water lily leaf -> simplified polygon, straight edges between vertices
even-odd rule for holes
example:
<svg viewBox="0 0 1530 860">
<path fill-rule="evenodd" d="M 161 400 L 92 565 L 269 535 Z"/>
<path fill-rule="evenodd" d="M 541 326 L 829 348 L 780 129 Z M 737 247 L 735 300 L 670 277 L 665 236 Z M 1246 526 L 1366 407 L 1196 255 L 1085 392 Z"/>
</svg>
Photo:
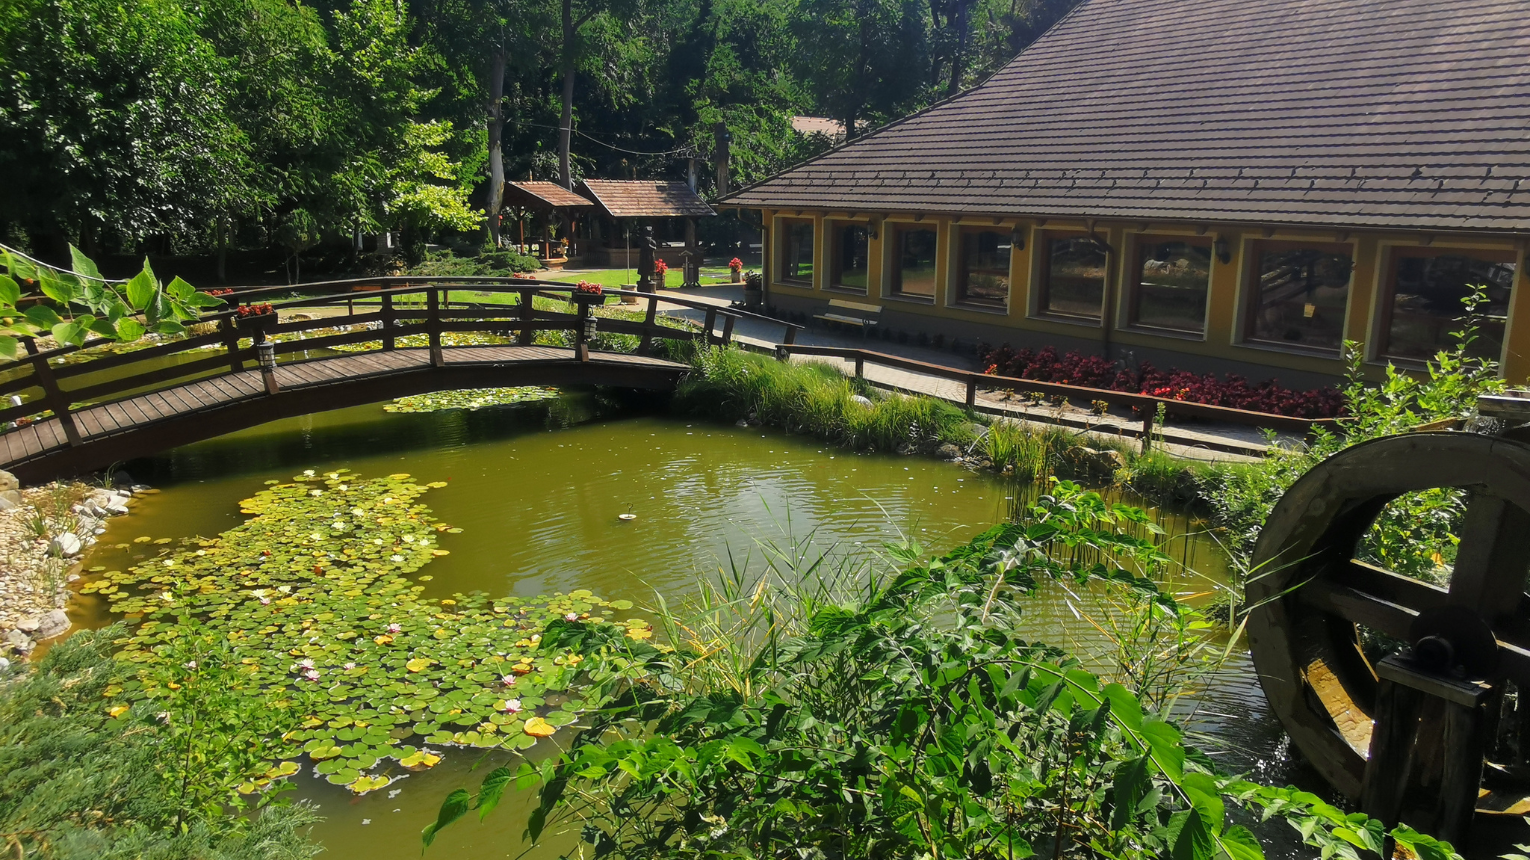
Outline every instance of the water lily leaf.
<svg viewBox="0 0 1530 860">
<path fill-rule="evenodd" d="M 533 717 L 527 721 L 523 727 L 525 734 L 535 737 L 548 737 L 556 733 L 556 728 L 541 717 Z"/>
<path fill-rule="evenodd" d="M 406 664 L 407 670 L 411 672 L 420 672 L 432 665 L 436 661 L 426 658 L 417 658 L 409 660 Z"/>
</svg>

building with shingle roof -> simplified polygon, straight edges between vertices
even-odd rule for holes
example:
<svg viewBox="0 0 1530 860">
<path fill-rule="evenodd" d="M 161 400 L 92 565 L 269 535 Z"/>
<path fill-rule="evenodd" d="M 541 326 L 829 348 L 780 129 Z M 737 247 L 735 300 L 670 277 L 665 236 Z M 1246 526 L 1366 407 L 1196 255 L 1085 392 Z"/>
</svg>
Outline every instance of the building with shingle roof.
<svg viewBox="0 0 1530 860">
<path fill-rule="evenodd" d="M 1371 364 L 1417 365 L 1451 342 L 1466 294 L 1480 286 L 1486 297 L 1480 353 L 1499 358 L 1515 383 L 1530 373 L 1530 303 L 1515 301 L 1525 288 L 1525 238 L 1530 235 L 1530 20 L 1523 3 L 1506 0 L 1087 0 L 984 84 L 726 197 L 722 205 L 761 210 L 767 234 L 767 283 L 773 305 L 804 314 L 839 296 L 883 305 L 883 333 L 1056 346 L 1258 376 L 1316 380 L 1340 375 L 1342 342 L 1358 341 Z"/>
</svg>

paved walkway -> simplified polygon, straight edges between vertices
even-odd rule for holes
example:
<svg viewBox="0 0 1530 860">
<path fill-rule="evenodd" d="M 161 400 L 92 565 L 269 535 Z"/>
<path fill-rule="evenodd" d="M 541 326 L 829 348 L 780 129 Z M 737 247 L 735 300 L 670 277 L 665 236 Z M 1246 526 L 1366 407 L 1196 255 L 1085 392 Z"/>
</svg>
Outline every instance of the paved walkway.
<svg viewBox="0 0 1530 860">
<path fill-rule="evenodd" d="M 979 389 L 976 406 L 981 411 L 1032 423 L 1058 425 L 1093 434 L 1140 439 L 1141 423 L 1121 409 L 1098 416 L 1079 406 L 1034 404 L 1004 391 Z M 1163 429 L 1162 449 L 1177 456 L 1206 460 L 1241 461 L 1257 459 L 1268 447 L 1263 430 L 1249 426 L 1208 422 L 1170 425 Z M 862 348 L 928 363 L 966 370 L 976 369 L 972 358 L 939 350 L 879 340 L 868 340 L 815 327 L 797 332 L 797 344 Z M 965 403 L 965 385 L 936 376 L 866 363 L 864 370 L 866 379 L 879 386 L 908 393 L 926 394 L 959 403 Z M 773 352 L 783 333 L 782 326 L 759 320 L 743 319 L 736 324 L 732 336 L 744 346 Z M 683 290 L 665 290 L 660 293 L 725 307 L 743 298 L 740 285 L 723 284 Z M 704 319 L 703 311 L 660 303 L 663 313 L 697 321 Z M 821 361 L 853 374 L 853 361 L 826 357 L 794 356 L 793 361 Z M 1294 442 L 1299 437 L 1282 433 L 1281 441 Z"/>
</svg>

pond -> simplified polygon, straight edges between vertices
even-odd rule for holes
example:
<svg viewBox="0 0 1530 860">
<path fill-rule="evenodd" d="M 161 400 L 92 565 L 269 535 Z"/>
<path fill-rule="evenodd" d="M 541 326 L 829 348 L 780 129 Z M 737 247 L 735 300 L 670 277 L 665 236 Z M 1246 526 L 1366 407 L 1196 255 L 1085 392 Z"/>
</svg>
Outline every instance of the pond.
<svg viewBox="0 0 1530 860">
<path fill-rule="evenodd" d="M 133 564 L 154 548 L 133 540 L 217 535 L 246 521 L 239 504 L 270 481 L 286 481 L 303 469 L 349 469 L 365 478 L 407 472 L 420 482 L 442 482 L 424 498 L 438 519 L 459 530 L 440 539 L 447 554 L 428 565 L 427 595 L 475 591 L 526 597 L 587 588 L 602 598 L 651 605 L 657 592 L 673 603 L 730 563 L 758 569 L 766 556 L 801 546 L 848 550 L 911 537 L 933 553 L 950 548 L 1010 516 L 1029 488 L 928 458 L 856 454 L 769 429 L 683 422 L 667 416 L 635 415 L 589 393 L 569 393 L 549 402 L 510 408 L 416 414 L 388 413 L 376 405 L 284 420 L 126 464 L 133 477 L 162 490 L 139 500 L 130 516 L 113 521 L 86 564 L 117 568 Z M 437 767 L 360 797 L 303 773 L 296 777 L 296 796 L 316 803 L 326 818 L 313 837 L 343 856 L 418 858 L 418 835 L 450 789 L 471 784 L 511 754 L 454 748 Z M 1180 708 L 1200 744 L 1234 768 L 1282 783 L 1295 777 L 1279 747 L 1284 734 L 1266 707 L 1245 655 L 1237 649 L 1220 672 Z M 1029 606 L 1023 622 L 1030 636 L 1076 651 L 1101 645 L 1088 598 L 1052 585 Z M 447 830 L 430 853 L 439 856 L 515 857 L 522 851 L 525 801 L 513 793 L 484 825 L 469 822 Z M 1170 550 L 1204 575 L 1171 584 L 1182 594 L 1206 593 L 1223 575 L 1221 556 L 1212 542 L 1192 534 L 1174 540 Z M 85 594 L 75 605 L 76 620 L 89 625 L 108 622 L 101 599 Z M 1199 529 L 1192 517 L 1153 511 L 1169 532 L 1184 535 Z M 548 844 L 533 856 L 555 857 L 569 844 Z M 532 754 L 551 753 L 550 744 L 538 744 Z"/>
</svg>

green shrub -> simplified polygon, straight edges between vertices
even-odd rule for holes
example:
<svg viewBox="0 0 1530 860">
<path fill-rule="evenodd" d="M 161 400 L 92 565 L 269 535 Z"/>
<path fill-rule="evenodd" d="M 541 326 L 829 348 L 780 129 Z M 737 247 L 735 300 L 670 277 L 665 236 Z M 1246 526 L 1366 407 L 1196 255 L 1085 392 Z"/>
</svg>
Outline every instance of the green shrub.
<svg viewBox="0 0 1530 860">
<path fill-rule="evenodd" d="M 930 446 L 948 442 L 966 448 L 978 439 L 967 412 L 940 399 L 885 392 L 860 379 L 847 378 L 840 370 L 818 362 L 781 362 L 735 348 L 707 347 L 696 350 L 692 359 L 693 371 L 676 391 L 675 406 L 682 414 L 731 421 L 755 416 L 763 423 L 805 433 L 858 450 L 891 452 L 903 444 Z"/>
<path fill-rule="evenodd" d="M 171 705 L 163 719 L 153 715 L 109 717 L 103 692 L 128 681 L 133 671 L 112 657 L 113 640 L 126 634 L 119 628 L 79 632 L 52 648 L 39 663 L 0 683 L 0 833 L 17 856 L 89 860 L 204 860 L 303 860 L 319 852 L 302 832 L 317 819 L 307 806 L 270 805 L 247 819 L 209 810 L 197 799 L 227 794 L 232 787 L 218 780 L 205 744 L 186 746 L 188 722 L 180 705 Z M 189 792 L 186 777 L 195 771 L 196 779 Z"/>
</svg>

